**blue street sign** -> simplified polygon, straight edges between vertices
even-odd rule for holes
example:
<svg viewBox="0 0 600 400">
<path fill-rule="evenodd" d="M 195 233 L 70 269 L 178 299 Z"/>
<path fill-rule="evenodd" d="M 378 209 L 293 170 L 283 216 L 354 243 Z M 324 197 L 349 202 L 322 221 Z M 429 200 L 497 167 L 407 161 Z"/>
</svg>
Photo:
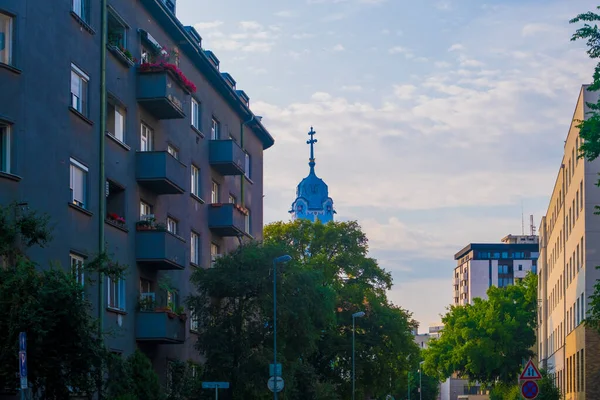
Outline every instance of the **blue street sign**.
<svg viewBox="0 0 600 400">
<path fill-rule="evenodd" d="M 26 351 L 26 332 L 20 332 L 19 337 L 19 351 Z"/>
<path fill-rule="evenodd" d="M 23 377 L 27 377 L 27 363 L 26 352 L 20 350 L 19 355 L 19 364 L 20 376 Z"/>
<path fill-rule="evenodd" d="M 282 376 L 282 367 L 280 363 L 277 363 L 277 367 L 276 372 L 277 370 L 277 376 L 280 377 Z M 275 364 L 271 363 L 269 369 L 270 373 L 270 377 L 273 377 L 275 374 L 275 370 L 274 365 Z"/>
<path fill-rule="evenodd" d="M 229 387 L 229 382 L 202 382 L 202 388 L 207 389 L 218 389 L 216 388 L 224 389 L 228 389 Z"/>
</svg>

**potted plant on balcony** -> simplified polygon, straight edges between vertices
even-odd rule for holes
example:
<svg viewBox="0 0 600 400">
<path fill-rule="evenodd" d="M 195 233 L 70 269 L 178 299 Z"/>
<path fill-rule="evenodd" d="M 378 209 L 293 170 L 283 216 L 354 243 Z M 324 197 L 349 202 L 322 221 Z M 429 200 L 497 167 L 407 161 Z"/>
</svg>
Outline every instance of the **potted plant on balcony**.
<svg viewBox="0 0 600 400">
<path fill-rule="evenodd" d="M 187 319 L 187 315 L 183 306 L 178 306 L 176 310 L 176 313 L 182 321 L 186 321 Z"/>
<path fill-rule="evenodd" d="M 239 204 L 235 204 L 235 208 L 241 213 L 246 216 L 249 214 L 249 210 L 241 205 Z"/>
<path fill-rule="evenodd" d="M 155 61 L 149 62 L 142 62 L 139 66 L 139 73 L 147 73 L 168 71 L 172 74 L 184 90 L 189 93 L 195 93 L 197 89 L 195 84 L 189 80 L 179 68 L 177 64 L 171 62 L 172 56 L 164 46 L 159 56 L 158 54 Z"/>
<path fill-rule="evenodd" d="M 134 66 L 137 61 L 133 56 L 130 51 L 123 46 L 122 34 L 113 31 L 108 33 L 108 42 L 107 46 L 110 51 L 124 64 L 129 67 Z"/>
<path fill-rule="evenodd" d="M 125 218 L 121 216 L 116 213 L 108 213 L 107 216 L 107 220 L 111 223 L 120 227 L 125 227 Z"/>
<path fill-rule="evenodd" d="M 154 217 L 150 217 L 140 221 L 136 222 L 136 230 L 139 231 L 155 231 L 166 232 L 167 230 L 167 226 L 163 223 L 157 223 L 155 218 Z"/>
</svg>

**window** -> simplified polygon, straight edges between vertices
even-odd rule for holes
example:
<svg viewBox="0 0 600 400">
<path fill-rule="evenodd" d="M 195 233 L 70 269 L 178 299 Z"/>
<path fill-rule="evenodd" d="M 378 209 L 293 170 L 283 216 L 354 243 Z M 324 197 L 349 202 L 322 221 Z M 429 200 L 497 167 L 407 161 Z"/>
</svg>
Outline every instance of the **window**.
<svg viewBox="0 0 600 400">
<path fill-rule="evenodd" d="M 114 46 L 122 50 L 127 49 L 127 25 L 116 13 L 109 9 L 107 23 L 108 27 L 108 43 L 110 46 Z"/>
<path fill-rule="evenodd" d="M 245 153 L 245 174 L 246 178 L 251 179 L 251 158 L 249 154 L 247 153 Z"/>
<path fill-rule="evenodd" d="M 251 218 L 250 211 L 251 210 L 247 209 L 248 214 L 246 215 L 245 216 L 245 232 L 249 234 L 251 233 Z"/>
<path fill-rule="evenodd" d="M 229 203 L 234 204 L 236 204 L 236 198 L 232 195 L 230 193 L 229 198 Z"/>
<path fill-rule="evenodd" d="M 192 309 L 190 311 L 190 330 L 194 332 L 198 332 L 199 328 L 199 318 L 196 312 Z M 192 375 L 195 376 L 196 370 L 196 366 L 192 366 Z"/>
<path fill-rule="evenodd" d="M 124 137 L 125 129 L 126 111 L 124 108 L 116 104 L 115 100 L 109 100 L 107 107 L 107 124 L 106 128 L 109 134 L 120 141 L 124 143 L 125 142 Z"/>
<path fill-rule="evenodd" d="M 211 130 L 211 140 L 218 140 L 220 136 L 220 123 L 214 118 L 212 119 Z"/>
<path fill-rule="evenodd" d="M 167 148 L 168 153 L 173 157 L 176 159 L 179 159 L 179 153 L 178 149 L 171 145 L 168 145 Z"/>
<path fill-rule="evenodd" d="M 74 279 L 78 283 L 82 286 L 84 286 L 84 258 L 78 255 L 71 253 L 70 256 L 71 272 Z"/>
<path fill-rule="evenodd" d="M 583 185 L 583 181 L 581 181 L 580 184 L 580 209 L 583 210 L 584 198 Z"/>
<path fill-rule="evenodd" d="M 198 101 L 192 97 L 191 102 L 191 125 L 196 129 L 200 131 L 201 131 L 200 118 L 200 105 Z"/>
<path fill-rule="evenodd" d="M 87 117 L 88 115 L 88 87 L 89 77 L 83 71 L 73 64 L 71 64 L 71 107 Z"/>
<path fill-rule="evenodd" d="M 0 172 L 11 173 L 11 133 L 10 126 L 0 124 Z"/>
<path fill-rule="evenodd" d="M 89 0 L 72 0 L 72 11 L 85 22 L 89 22 Z"/>
<path fill-rule="evenodd" d="M 179 234 L 178 233 L 178 221 L 173 218 L 169 217 L 167 217 L 167 230 L 171 233 L 175 235 Z"/>
<path fill-rule="evenodd" d="M 518 270 L 521 271 L 523 270 L 523 268 L 521 264 L 518 265 Z"/>
<path fill-rule="evenodd" d="M 125 310 L 125 279 L 112 279 L 109 277 L 107 277 L 108 297 L 108 307 L 112 309 L 121 310 Z"/>
<path fill-rule="evenodd" d="M 196 265 L 199 265 L 199 250 L 200 238 L 198 233 L 192 231 L 190 240 L 191 246 L 190 250 L 191 254 L 190 258 L 192 263 Z"/>
<path fill-rule="evenodd" d="M 13 17 L 2 13 L 0 13 L 0 63 L 11 65 L 13 65 L 12 49 L 13 43 Z"/>
<path fill-rule="evenodd" d="M 106 185 L 106 210 L 107 214 L 106 218 L 111 222 L 120 225 L 125 225 L 125 207 L 126 201 L 125 192 L 125 188 L 118 184 L 110 180 L 107 180 Z"/>
<path fill-rule="evenodd" d="M 153 214 L 152 206 L 147 203 L 140 201 L 140 219 L 144 220 L 146 217 Z"/>
<path fill-rule="evenodd" d="M 151 48 L 143 44 L 142 43 L 141 50 L 141 62 L 144 63 L 151 63 L 155 61 L 156 59 L 156 52 L 155 47 Z"/>
<path fill-rule="evenodd" d="M 211 259 L 211 267 L 213 267 L 216 259 L 220 257 L 220 252 L 219 246 L 213 243 L 211 243 L 210 251 Z"/>
<path fill-rule="evenodd" d="M 153 150 L 154 138 L 154 132 L 150 127 L 143 123 L 141 124 L 140 147 L 140 151 L 151 151 Z"/>
<path fill-rule="evenodd" d="M 216 204 L 214 203 L 219 203 L 219 184 L 214 181 L 212 181 L 211 192 L 211 203 Z"/>
<path fill-rule="evenodd" d="M 194 165 L 191 165 L 191 183 L 190 190 L 192 194 L 199 198 L 201 197 L 200 194 L 200 172 L 199 168 Z"/>
<path fill-rule="evenodd" d="M 88 168 L 82 164 L 72 158 L 70 160 L 70 179 L 71 201 L 74 204 L 83 208 L 87 208 L 87 178 Z"/>
</svg>

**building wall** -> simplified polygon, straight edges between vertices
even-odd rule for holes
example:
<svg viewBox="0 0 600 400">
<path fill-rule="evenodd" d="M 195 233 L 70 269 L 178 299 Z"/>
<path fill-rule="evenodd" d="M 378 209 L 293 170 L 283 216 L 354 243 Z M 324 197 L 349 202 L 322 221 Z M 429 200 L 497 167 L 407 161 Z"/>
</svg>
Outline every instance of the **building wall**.
<svg viewBox="0 0 600 400">
<path fill-rule="evenodd" d="M 211 180 L 219 182 L 221 201 L 226 202 L 230 193 L 241 200 L 241 176 L 222 176 L 209 165 L 210 118 L 216 117 L 222 125 L 221 139 L 232 137 L 240 143 L 240 125 L 249 118 L 225 100 L 223 93 L 193 63 L 184 51 L 180 49 L 180 69 L 198 87 L 194 97 L 201 102 L 201 133 L 190 127 L 191 97 L 186 95 L 183 105 L 187 117 L 173 120 L 160 120 L 137 102 L 137 68 L 125 66 L 107 50 L 107 91 L 125 106 L 127 113 L 124 142 L 120 143 L 100 130 L 100 2 L 91 2 L 89 27 L 72 16 L 70 1 L 0 0 L 0 11 L 15 15 L 15 68 L 0 68 L 0 121 L 10 124 L 12 135 L 12 158 L 10 174 L 0 174 L 0 205 L 13 201 L 26 202 L 31 209 L 50 214 L 52 218 L 54 241 L 44 249 L 31 249 L 30 256 L 44 267 L 54 260 L 68 267 L 70 253 L 75 253 L 89 260 L 97 254 L 99 243 L 99 224 L 104 224 L 107 249 L 116 261 L 129 265 L 126 277 L 126 308 L 122 313 L 104 309 L 105 329 L 115 329 L 116 334 L 107 341 L 111 349 L 127 355 L 139 346 L 152 357 L 156 367 L 163 373 L 168 358 L 200 360 L 193 346 L 198 337 L 189 330 L 190 318 L 186 323 L 186 338 L 184 344 L 162 345 L 137 343 L 135 337 L 135 320 L 140 276 L 152 280 L 155 286 L 161 276 L 170 276 L 183 299 L 194 291 L 189 279 L 195 267 L 190 265 L 190 236 L 192 229 L 200 235 L 200 267 L 209 267 L 211 260 L 210 243 L 218 244 L 222 254 L 238 246 L 238 238 L 216 236 L 208 227 L 207 214 L 208 206 L 190 195 L 190 167 L 192 163 L 200 168 L 201 198 L 210 204 Z M 137 264 L 135 250 L 136 236 L 135 223 L 140 217 L 140 199 L 152 204 L 157 220 L 164 221 L 168 214 L 179 220 L 179 234 L 187 249 L 185 269 L 181 271 L 158 271 Z M 154 150 L 166 151 L 168 143 L 179 150 L 179 159 L 185 166 L 185 193 L 175 195 L 160 195 L 139 185 L 136 180 L 136 153 L 140 148 L 140 124 L 143 120 L 155 130 Z M 145 6 L 155 0 L 114 0 L 109 3 L 128 24 L 127 47 L 136 58 L 140 59 L 141 41 L 138 29 L 145 29 L 164 46 L 170 49 L 179 44 Z M 263 145 L 254 128 L 244 126 L 244 148 L 251 156 L 251 179 L 245 182 L 245 204 L 251 211 L 251 236 L 262 238 L 263 195 Z M 99 214 L 99 199 L 105 188 L 99 181 L 99 142 L 106 141 L 106 177 L 125 188 L 124 215 L 127 229 L 119 229 L 105 222 L 105 216 Z M 69 109 L 71 62 L 89 75 L 89 114 L 86 119 Z M 88 204 L 85 211 L 70 204 L 69 168 L 71 156 L 88 167 L 87 192 Z M 97 286 L 87 284 L 87 293 L 97 315 L 98 309 Z"/>
<path fill-rule="evenodd" d="M 593 337 L 586 334 L 582 324 L 587 306 L 587 298 L 593 291 L 593 286 L 600 276 L 595 267 L 600 261 L 597 243 L 600 236 L 597 232 L 600 221 L 594 214 L 594 206 L 600 202 L 600 193 L 595 186 L 600 168 L 600 161 L 590 162 L 577 158 L 577 148 L 581 145 L 577 125 L 579 120 L 584 119 L 586 111 L 585 102 L 595 102 L 598 95 L 586 91 L 584 86 L 579 96 L 572 121 L 565 144 L 565 150 L 546 216 L 542 221 L 543 226 L 543 265 L 538 272 L 540 284 L 538 294 L 542 308 L 541 323 L 538 329 L 538 338 L 541 360 L 556 377 L 557 382 L 567 399 L 597 398 L 600 394 L 591 394 L 592 386 L 586 386 L 586 392 L 574 390 L 574 375 L 578 370 L 572 366 L 573 358 L 577 359 L 577 353 L 584 349 L 584 365 L 588 365 L 588 360 L 595 354 L 588 352 L 588 347 L 593 348 Z"/>
</svg>

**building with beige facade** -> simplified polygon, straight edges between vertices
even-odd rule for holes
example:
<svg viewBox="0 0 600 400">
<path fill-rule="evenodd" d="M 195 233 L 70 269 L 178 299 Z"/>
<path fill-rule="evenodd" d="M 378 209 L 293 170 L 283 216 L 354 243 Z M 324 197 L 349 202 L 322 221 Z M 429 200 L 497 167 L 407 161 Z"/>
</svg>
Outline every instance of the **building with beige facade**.
<svg viewBox="0 0 600 400">
<path fill-rule="evenodd" d="M 588 110 L 585 102 L 596 102 L 599 94 L 586 91 L 587 86 L 582 86 L 573 117 L 564 146 L 564 152 L 546 214 L 542 219 L 539 230 L 540 240 L 540 254 L 538 262 L 538 301 L 539 305 L 538 320 L 538 354 L 541 366 L 549 370 L 563 393 L 565 400 L 600 399 L 600 382 L 597 378 L 600 368 L 600 344 L 598 335 L 582 323 L 585 317 L 589 297 L 600 274 L 596 267 L 600 262 L 600 217 L 594 214 L 595 206 L 600 203 L 600 190 L 596 186 L 600 169 L 600 160 L 590 162 L 577 158 L 577 150 L 581 144 L 578 127 L 578 120 L 583 120 Z"/>
</svg>

